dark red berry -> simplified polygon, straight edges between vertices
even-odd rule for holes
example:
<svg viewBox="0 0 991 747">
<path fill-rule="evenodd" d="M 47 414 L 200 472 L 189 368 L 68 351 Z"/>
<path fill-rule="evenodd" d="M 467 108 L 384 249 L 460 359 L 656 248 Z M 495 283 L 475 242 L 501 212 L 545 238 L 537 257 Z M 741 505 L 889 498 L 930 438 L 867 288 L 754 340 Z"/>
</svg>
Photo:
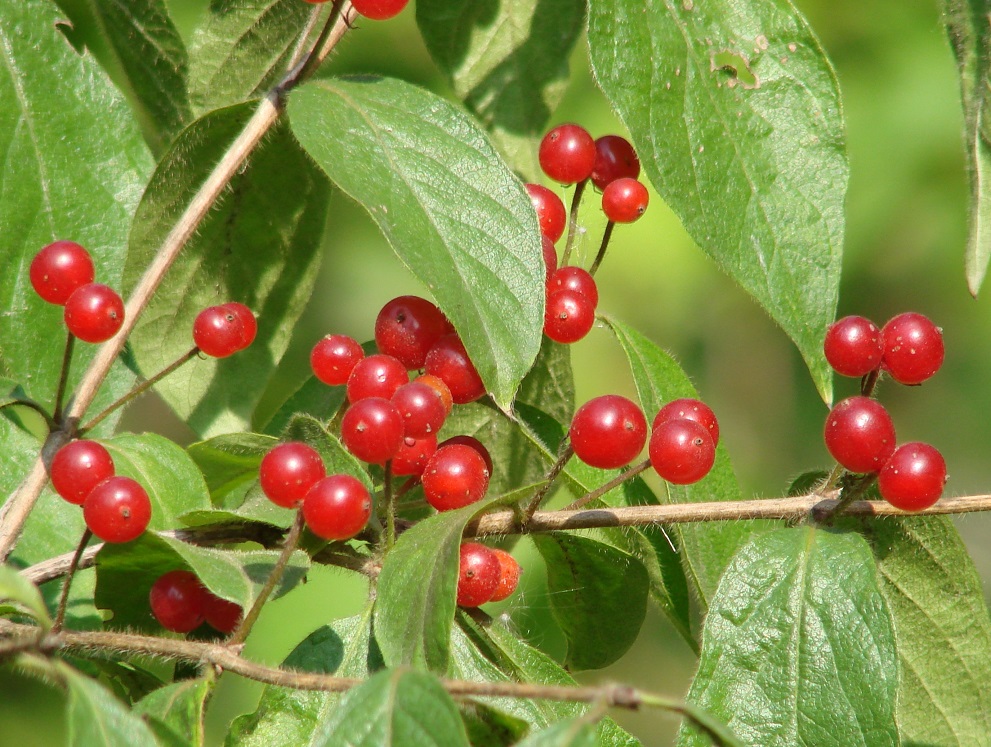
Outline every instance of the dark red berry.
<svg viewBox="0 0 991 747">
<path fill-rule="evenodd" d="M 365 356 L 362 347 L 354 338 L 344 335 L 327 335 L 316 343 L 311 352 L 310 360 L 312 371 L 317 378 L 324 383 L 335 386 L 347 383 L 349 377 L 354 367 Z"/>
<path fill-rule="evenodd" d="M 438 448 L 428 462 L 421 478 L 425 497 L 428 503 L 439 511 L 445 511 L 455 509 L 474 503 L 483 498 L 487 490 L 490 476 L 484 460 L 476 450 L 469 446 L 461 444 L 452 444 Z"/>
<path fill-rule="evenodd" d="M 595 143 L 596 153 L 591 178 L 596 187 L 602 190 L 610 183 L 621 178 L 638 178 L 640 171 L 640 162 L 633 147 L 625 138 L 615 135 L 607 135 L 597 139 Z"/>
<path fill-rule="evenodd" d="M 478 452 L 485 463 L 486 469 L 491 477 L 493 473 L 493 461 L 488 450 L 477 438 L 467 435 L 459 435 L 448 438 L 439 445 L 441 446 L 459 444 L 468 446 Z"/>
<path fill-rule="evenodd" d="M 584 338 L 594 326 L 595 318 L 595 306 L 587 296 L 570 289 L 562 289 L 548 294 L 546 301 L 543 331 L 545 335 L 556 342 L 567 344 L 576 342 Z"/>
<path fill-rule="evenodd" d="M 453 408 L 453 398 L 450 389 L 444 381 L 437 376 L 430 374 L 421 374 L 415 381 L 429 386 L 435 390 L 440 397 L 445 410 L 445 418 L 450 414 Z"/>
<path fill-rule="evenodd" d="M 823 348 L 825 356 L 831 367 L 839 374 L 852 377 L 861 377 L 880 367 L 883 350 L 881 332 L 873 322 L 863 316 L 848 316 L 838 320 L 829 327 L 825 335 Z"/>
<path fill-rule="evenodd" d="M 496 602 L 506 599 L 514 592 L 518 585 L 522 569 L 517 561 L 507 552 L 498 548 L 492 548 L 500 564 L 500 572 L 499 581 L 496 589 L 489 601 Z"/>
<path fill-rule="evenodd" d="M 52 462 L 50 472 L 53 487 L 58 494 L 68 502 L 81 506 L 90 491 L 102 482 L 115 474 L 114 463 L 108 451 L 97 442 L 88 440 L 77 440 L 64 445 L 56 454 Z"/>
<path fill-rule="evenodd" d="M 857 473 L 870 473 L 879 471 L 891 456 L 895 448 L 895 430 L 891 419 L 884 407 L 875 400 L 862 396 L 855 396 L 846 399 L 837 404 L 828 415 L 824 430 L 824 441 L 831 455 L 847 470 Z"/>
<path fill-rule="evenodd" d="M 455 334 L 448 334 L 438 340 L 428 354 L 425 363 L 425 373 L 439 377 L 449 388 L 453 401 L 458 404 L 464 404 L 478 399 L 485 394 L 485 385 L 470 359 L 460 338 Z"/>
<path fill-rule="evenodd" d="M 262 490 L 269 499 L 277 505 L 289 508 L 293 507 L 303 500 L 310 488 L 326 474 L 324 463 L 319 453 L 307 444 L 300 442 L 288 442 L 275 446 L 266 453 L 259 466 L 259 479 Z"/>
<path fill-rule="evenodd" d="M 459 575 L 457 589 L 457 605 L 464 607 L 477 607 L 491 600 L 499 584 L 500 576 L 500 563 L 492 549 L 478 543 L 469 542 L 461 545 L 459 553 Z"/>
<path fill-rule="evenodd" d="M 393 356 L 380 353 L 368 356 L 357 362 L 352 370 L 347 382 L 347 395 L 349 402 L 353 403 L 369 397 L 391 398 L 399 387 L 409 382 L 409 377 L 406 367 Z"/>
<path fill-rule="evenodd" d="M 151 517 L 151 504 L 148 495 L 139 483 L 132 479 L 121 476 L 114 476 L 105 480 L 90 491 L 83 504 L 83 515 L 86 524 L 93 534 L 105 542 L 114 543 L 126 543 L 140 536 L 146 529 Z"/>
<path fill-rule="evenodd" d="M 567 221 L 567 214 L 563 202 L 553 191 L 541 185 L 529 183 L 525 186 L 537 215 L 541 233 L 546 236 L 553 242 L 557 242 L 563 234 Z"/>
<path fill-rule="evenodd" d="M 587 297 L 594 308 L 598 305 L 599 296 L 594 278 L 585 270 L 576 266 L 568 266 L 557 269 L 552 275 L 547 283 L 548 295 L 558 290 L 567 289 L 575 291 Z"/>
<path fill-rule="evenodd" d="M 153 615 L 163 628 L 178 633 L 187 633 L 197 628 L 204 622 L 207 600 L 210 595 L 194 573 L 186 570 L 174 570 L 164 574 L 155 581 L 149 592 L 149 604 Z"/>
<path fill-rule="evenodd" d="M 244 349 L 250 346 L 256 338 L 258 329 L 257 319 L 251 309 L 245 305 L 237 302 L 230 302 L 224 305 L 227 309 L 236 315 L 240 321 L 242 326 L 242 331 L 239 350 Z"/>
<path fill-rule="evenodd" d="M 90 255 L 86 249 L 72 241 L 61 240 L 51 243 L 40 250 L 32 260 L 29 271 L 30 282 L 37 293 L 43 300 L 56 305 L 64 305 L 75 290 L 94 281 L 95 269 Z"/>
<path fill-rule="evenodd" d="M 409 0 L 352 0 L 352 6 L 356 12 L 365 17 L 374 20 L 387 20 L 399 14 L 407 5 Z"/>
<path fill-rule="evenodd" d="M 204 611 L 206 622 L 217 631 L 226 635 L 233 633 L 243 617 L 243 610 L 240 605 L 217 596 L 207 590 Z"/>
<path fill-rule="evenodd" d="M 381 464 L 394 457 L 402 445 L 403 433 L 402 419 L 397 409 L 389 400 L 378 397 L 368 397 L 352 404 L 345 413 L 341 423 L 341 440 L 349 451 L 356 457 L 364 462 Z"/>
<path fill-rule="evenodd" d="M 878 489 L 883 498 L 896 507 L 906 511 L 919 511 L 936 503 L 942 494 L 947 477 L 945 461 L 939 451 L 929 444 L 918 442 L 910 442 L 897 447 L 878 475 Z"/>
<path fill-rule="evenodd" d="M 375 322 L 375 341 L 380 352 L 395 357 L 408 369 L 418 369 L 423 367 L 425 358 L 430 349 L 439 338 L 448 333 L 448 321 L 439 308 L 428 300 L 415 296 L 401 296 L 390 301 L 380 310 Z"/>
<path fill-rule="evenodd" d="M 409 475 L 417 477 L 421 476 L 429 460 L 437 449 L 437 438 L 435 434 L 430 434 L 424 438 L 416 439 L 407 436 L 403 438 L 402 446 L 390 462 L 393 475 Z"/>
<path fill-rule="evenodd" d="M 676 419 L 663 422 L 653 430 L 649 443 L 649 455 L 652 467 L 666 481 L 677 484 L 691 484 L 704 478 L 712 468 L 715 457 L 715 446 L 706 428 L 696 421 L 687 419 Z"/>
<path fill-rule="evenodd" d="M 618 395 L 606 395 L 589 400 L 576 411 L 572 420 L 569 432 L 572 447 L 577 457 L 587 464 L 601 468 L 618 468 L 629 464 L 642 450 L 647 438 L 647 424 L 641 409 L 629 399 Z"/>
<path fill-rule="evenodd" d="M 628 223 L 636 221 L 644 214 L 649 202 L 649 195 L 645 186 L 634 178 L 621 178 L 609 183 L 605 188 L 602 195 L 602 209 L 609 220 L 618 223 Z"/>
<path fill-rule="evenodd" d="M 553 242 L 545 235 L 541 234 L 542 250 L 545 268 L 545 283 L 550 281 L 552 275 L 558 266 L 558 261 L 556 249 Z"/>
<path fill-rule="evenodd" d="M 668 403 L 659 410 L 652 423 L 652 430 L 657 428 L 661 423 L 675 419 L 687 419 L 697 421 L 706 428 L 715 446 L 719 441 L 719 427 L 717 419 L 713 411 L 704 403 L 699 400 L 691 398 L 681 398 Z"/>
<path fill-rule="evenodd" d="M 352 538 L 365 528 L 371 515 L 372 501 L 370 493 L 360 481 L 351 475 L 335 474 L 324 478 L 316 483 L 307 494 L 302 507 L 304 519 L 308 528 L 322 539 L 340 541 Z"/>
<path fill-rule="evenodd" d="M 69 331 L 76 337 L 84 341 L 94 343 L 104 342 L 114 336 L 123 324 L 125 311 L 123 301 L 117 293 L 106 285 L 95 283 L 90 283 L 77 288 L 66 301 L 64 309 L 64 321 Z"/>
<path fill-rule="evenodd" d="M 405 435 L 415 438 L 422 438 L 429 434 L 438 432 L 443 424 L 447 414 L 442 400 L 436 389 L 425 383 L 414 381 L 403 385 L 396 390 L 391 399 L 402 417 Z"/>
<path fill-rule="evenodd" d="M 595 161 L 596 153 L 595 143 L 585 128 L 575 124 L 563 124 L 552 129 L 545 135 L 540 144 L 538 157 L 543 171 L 553 180 L 562 184 L 571 184 L 585 180 L 590 176 Z"/>
<path fill-rule="evenodd" d="M 241 315 L 226 304 L 204 308 L 197 316 L 194 322 L 192 335 L 195 345 L 206 355 L 217 358 L 227 357 L 240 350 L 244 347 L 245 332 Z"/>
<path fill-rule="evenodd" d="M 938 371 L 944 361 L 944 347 L 942 330 L 922 314 L 909 312 L 895 316 L 885 324 L 881 331 L 883 348 L 882 367 L 897 381 L 903 384 L 913 385 L 922 383 Z"/>
</svg>

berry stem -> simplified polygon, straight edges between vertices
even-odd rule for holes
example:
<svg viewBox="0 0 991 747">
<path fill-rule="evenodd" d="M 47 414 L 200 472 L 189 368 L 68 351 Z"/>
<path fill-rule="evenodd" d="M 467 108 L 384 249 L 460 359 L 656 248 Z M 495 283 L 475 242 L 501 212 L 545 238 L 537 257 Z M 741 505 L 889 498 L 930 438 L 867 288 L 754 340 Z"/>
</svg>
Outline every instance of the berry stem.
<svg viewBox="0 0 991 747">
<path fill-rule="evenodd" d="M 304 518 L 301 506 L 296 512 L 295 518 L 283 545 L 280 555 L 268 578 L 259 593 L 252 606 L 227 641 L 227 646 L 238 646 L 244 642 L 261 613 L 263 607 L 283 575 L 292 554 L 297 548 L 304 524 Z"/>
<path fill-rule="evenodd" d="M 521 525 L 525 526 L 533 516 L 555 481 L 568 462 L 574 456 L 574 451 L 569 440 L 565 439 L 561 445 L 557 460 L 549 471 L 542 486 L 538 489 L 525 509 L 521 517 Z"/>
<path fill-rule="evenodd" d="M 63 406 L 68 380 L 75 339 L 75 335 L 67 331 L 67 335 L 57 388 L 55 400 L 55 404 L 52 419 L 57 423 L 62 423 Z"/>
<path fill-rule="evenodd" d="M 651 461 L 648 459 L 624 471 L 598 488 L 581 497 L 564 508 L 568 511 L 577 510 L 596 500 L 620 485 L 646 470 L 651 466 Z"/>
<path fill-rule="evenodd" d="M 128 403 L 191 360 L 200 352 L 199 348 L 194 346 L 191 350 L 181 356 L 175 361 L 148 379 L 132 388 L 129 392 L 118 399 L 81 427 L 78 432 L 79 437 L 83 435 L 94 427 L 115 411 Z"/>
<path fill-rule="evenodd" d="M 861 392 L 862 396 L 870 397 L 872 395 L 877 383 L 879 379 L 880 371 L 879 369 L 874 369 L 863 377 L 861 381 Z"/>
<path fill-rule="evenodd" d="M 590 179 L 586 179 L 576 184 L 571 203 L 569 212 L 568 231 L 565 248 L 562 257 L 561 266 L 566 266 L 569 262 L 578 230 L 578 213 L 581 200 L 584 191 Z"/>
<path fill-rule="evenodd" d="M 840 489 L 839 499 L 834 506 L 820 514 L 817 518 L 818 523 L 827 524 L 849 509 L 851 505 L 863 495 L 866 490 L 877 478 L 876 472 L 857 477 L 850 475 L 843 480 Z"/>
<path fill-rule="evenodd" d="M 386 514 L 386 551 L 390 550 L 396 542 L 396 511 L 395 502 L 397 496 L 393 493 L 392 482 L 392 466 L 391 459 L 385 463 L 383 485 L 383 502 L 385 506 Z"/>
<path fill-rule="evenodd" d="M 343 35 L 350 27 L 355 15 L 349 0 L 334 0 L 330 14 L 315 43 L 311 46 L 310 51 L 301 61 L 296 61 L 288 74 L 285 82 L 291 87 L 305 80 L 316 70 Z M 308 26 L 304 33 L 307 37 L 313 26 Z M 344 17 L 343 28 L 339 22 Z"/>
<path fill-rule="evenodd" d="M 59 632 L 63 627 L 69 596 L 70 589 L 74 575 L 79 567 L 79 563 L 87 545 L 93 536 L 92 532 L 88 527 L 84 531 L 74 553 L 62 585 L 61 593 L 56 615 L 52 628 L 52 632 Z"/>
<path fill-rule="evenodd" d="M 598 252 L 592 264 L 589 269 L 589 275 L 594 275 L 604 258 L 615 226 L 615 221 L 609 221 L 605 228 Z"/>
</svg>

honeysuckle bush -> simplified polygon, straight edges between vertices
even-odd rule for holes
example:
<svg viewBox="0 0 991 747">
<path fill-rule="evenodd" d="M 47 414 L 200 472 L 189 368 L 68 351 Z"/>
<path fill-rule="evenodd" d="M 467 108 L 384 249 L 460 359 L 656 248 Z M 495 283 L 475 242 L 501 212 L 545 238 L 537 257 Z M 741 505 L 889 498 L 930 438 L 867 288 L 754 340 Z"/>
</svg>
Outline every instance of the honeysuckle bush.
<svg viewBox="0 0 991 747">
<path fill-rule="evenodd" d="M 786 0 L 519 0 L 420 0 L 408 8 L 453 100 L 395 78 L 338 74 L 330 50 L 364 22 L 345 4 L 308 5 L 300 0 L 214 0 L 191 35 L 181 38 L 163 0 L 75 3 L 25 0 L 0 4 L 0 268 L 0 440 L 2 664 L 39 677 L 64 692 L 69 741 L 74 744 L 204 744 L 204 719 L 219 678 L 243 676 L 266 684 L 256 709 L 231 723 L 226 744 L 633 745 L 651 736 L 630 734 L 610 719 L 608 707 L 662 707 L 686 715 L 677 744 L 968 745 L 991 742 L 991 622 L 973 563 L 950 519 L 939 515 L 874 517 L 881 504 L 854 503 L 846 517 L 831 511 L 852 482 L 824 483 L 817 472 L 795 482 L 792 503 L 762 513 L 737 505 L 744 497 L 722 444 L 710 475 L 689 487 L 629 479 L 602 495 L 569 528 L 545 510 L 528 522 L 507 511 L 528 505 L 556 459 L 576 405 L 570 348 L 542 339 L 544 272 L 537 221 L 522 182 L 540 179 L 535 150 L 565 92 L 572 49 L 587 42 L 592 73 L 639 153 L 644 175 L 700 248 L 768 314 L 797 348 L 823 401 L 832 402 L 832 376 L 822 354 L 822 337 L 837 313 L 849 170 L 839 85 L 826 54 L 801 12 Z M 488 499 L 435 516 L 416 503 L 399 510 L 396 543 L 374 527 L 351 543 L 327 543 L 307 534 L 292 552 L 281 551 L 294 514 L 265 500 L 256 484 L 261 457 L 281 439 L 309 442 L 333 471 L 351 474 L 378 491 L 381 517 L 384 473 L 351 457 L 337 437 L 344 392 L 311 378 L 275 408 L 260 406 L 325 263 L 357 248 L 339 245 L 322 258 L 321 239 L 333 231 L 335 191 L 360 204 L 458 331 L 489 392 L 481 402 L 457 406 L 444 432 L 478 434 L 495 458 Z M 84 528 L 81 513 L 44 486 L 53 452 L 126 391 L 189 350 L 192 321 L 202 307 L 237 300 L 258 314 L 258 336 L 252 347 L 224 360 L 196 359 L 154 388 L 199 439 L 185 448 L 161 435 L 120 431 L 118 410 L 87 432 L 110 450 L 118 473 L 138 479 L 153 501 L 150 529 L 134 542 L 91 546 L 68 574 Z M 264 667 L 241 655 L 244 630 L 231 642 L 203 627 L 187 637 L 166 633 L 149 612 L 148 589 L 166 570 L 190 569 L 212 593 L 250 610 L 259 599 L 293 594 L 316 563 L 336 566 L 367 580 L 368 602 L 356 616 L 327 621 L 300 641 L 281 667 Z M 546 566 L 550 621 L 567 645 L 559 661 L 524 636 L 512 617 L 456 608 L 457 550 L 463 536 L 484 534 L 485 521 L 508 547 L 525 533 Z M 33 295 L 26 268 L 42 245 L 69 238 L 89 248 L 101 279 L 130 298 L 124 332 L 103 346 L 74 345 L 65 412 L 54 412 L 66 339 L 60 310 Z M 978 293 L 991 255 L 984 188 L 988 157 L 982 119 L 988 81 L 986 7 L 944 0 L 939 9 L 959 64 L 973 203 L 966 267 L 970 290 Z M 663 693 L 663 680 L 576 688 L 572 673 L 609 666 L 630 649 L 651 605 L 662 611 L 699 660 L 689 693 Z M 688 375 L 659 341 L 603 310 L 602 324 L 616 339 L 647 417 L 671 399 L 697 395 Z M 555 483 L 580 499 L 617 475 L 572 460 Z M 688 520 L 661 529 L 667 504 L 685 506 Z M 97 40 L 92 52 L 72 46 L 80 31 Z M 731 503 L 728 520 L 714 521 L 713 501 Z M 57 610 L 66 575 L 71 576 L 64 621 Z M 942 511 L 972 510 L 980 501 L 953 500 Z"/>
</svg>

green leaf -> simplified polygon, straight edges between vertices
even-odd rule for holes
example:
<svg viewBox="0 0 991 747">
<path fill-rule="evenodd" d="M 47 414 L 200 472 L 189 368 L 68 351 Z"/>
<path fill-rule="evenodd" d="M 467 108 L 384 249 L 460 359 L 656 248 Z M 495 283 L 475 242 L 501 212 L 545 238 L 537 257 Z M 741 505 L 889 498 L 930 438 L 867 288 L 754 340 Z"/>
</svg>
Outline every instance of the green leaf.
<svg viewBox="0 0 991 747">
<path fill-rule="evenodd" d="M 775 530 L 756 537 L 736 554 L 711 603 L 703 634 L 702 658 L 687 700 L 725 722 L 745 744 L 766 747 L 805 744 L 821 747 L 861 745 L 875 747 L 900 744 L 895 723 L 896 688 L 898 676 L 894 632 L 868 545 L 860 535 L 803 527 Z M 678 744 L 683 747 L 710 743 L 696 729 L 684 726 Z"/>
<path fill-rule="evenodd" d="M 176 539 L 147 532 L 135 541 L 121 545 L 105 544 L 96 557 L 97 579 L 95 594 L 95 606 L 112 612 L 111 625 L 115 628 L 131 627 L 139 630 L 160 632 L 161 628 L 151 614 L 148 603 L 148 595 L 152 585 L 164 573 L 179 568 L 192 571 L 211 592 L 220 597 L 239 604 L 244 609 L 250 608 L 269 576 L 280 552 L 261 550 L 221 550 L 191 545 Z M 282 578 L 273 592 L 272 598 L 278 598 L 302 582 L 309 567 L 309 558 L 302 551 L 295 551 L 291 557 Z"/>
<path fill-rule="evenodd" d="M 384 670 L 345 695 L 331 718 L 324 723 L 313 743 L 333 747 L 468 747 L 467 736 L 455 703 L 432 675 L 409 670 Z"/>
<path fill-rule="evenodd" d="M 204 744 L 204 731 L 203 727 L 206 701 L 213 687 L 212 683 L 204 679 L 191 679 L 170 684 L 154 691 L 135 704 L 134 712 L 150 720 L 154 726 L 162 726 L 182 741 L 178 744 L 200 747 Z"/>
<path fill-rule="evenodd" d="M 534 142 L 541 136 L 552 113 L 560 103 L 569 81 L 568 58 L 584 25 L 586 4 L 577 0 L 524 0 L 502 3 L 480 3 L 475 0 L 419 0 L 416 6 L 418 25 L 429 52 L 466 106 L 490 132 L 495 143 L 513 166 L 532 180 L 541 175 Z"/>
<path fill-rule="evenodd" d="M 114 76 L 121 89 L 129 98 L 151 148 L 160 154 L 182 128 L 193 119 L 186 88 L 187 58 L 185 46 L 162 0 L 89 0 L 85 4 L 62 2 L 62 7 L 78 31 L 90 26 L 99 38 L 95 40 L 89 36 L 84 40 L 104 67 Z"/>
<path fill-rule="evenodd" d="M 287 347 L 293 328 L 310 296 L 317 270 L 329 189 L 326 179 L 301 151 L 286 127 L 279 124 L 253 152 L 246 168 L 235 176 L 217 208 L 210 212 L 165 277 L 130 340 L 140 369 L 150 376 L 192 349 L 192 328 L 195 317 L 205 307 L 231 301 L 243 302 L 258 315 L 258 336 L 250 347 L 228 358 L 196 358 L 159 383 L 155 389 L 201 437 L 248 429 L 253 411 Z M 151 180 L 138 211 L 125 270 L 126 287 L 131 288 L 200 185 L 253 112 L 252 103 L 211 113 L 183 132 L 164 157 Z"/>
<path fill-rule="evenodd" d="M 867 523 L 867 534 L 877 560 L 882 592 L 891 612 L 900 667 L 899 687 L 896 717 L 903 744 L 971 745 L 985 742 L 991 732 L 991 624 L 978 573 L 950 517 L 914 517 L 910 519 L 873 520 Z"/>
<path fill-rule="evenodd" d="M 342 386 L 330 387 L 311 375 L 264 423 L 260 424 L 260 430 L 269 435 L 280 436 L 294 415 L 304 413 L 320 420 L 329 421 L 335 416 L 345 402 L 346 388 Z"/>
<path fill-rule="evenodd" d="M 37 587 L 22 576 L 15 569 L 3 564 L 0 568 L 0 601 L 11 602 L 25 609 L 46 631 L 51 625 L 51 619 L 47 608 Z"/>
<path fill-rule="evenodd" d="M 532 734 L 525 739 L 517 743 L 516 747 L 596 747 L 599 743 L 596 738 L 596 731 L 595 726 L 582 717 L 561 722 Z"/>
<path fill-rule="evenodd" d="M 523 376 L 530 369 L 539 348 L 543 321 L 543 287 L 545 274 L 535 213 L 525 191 L 499 158 L 483 132 L 466 113 L 433 94 L 400 81 L 374 78 L 313 80 L 294 93 L 288 106 L 294 130 L 303 145 L 336 184 L 367 209 L 404 263 L 433 292 L 436 302 L 456 327 L 477 370 L 500 408 L 507 409 Z"/>
<path fill-rule="evenodd" d="M 85 246 L 93 257 L 99 280 L 119 289 L 128 229 L 152 163 L 127 104 L 91 56 L 76 54 L 56 24 L 61 14 L 49 0 L 25 0 L 0 4 L 0 180 L 5 186 L 0 192 L 0 261 L 5 281 L 0 284 L 0 373 L 22 384 L 28 396 L 51 410 L 61 367 L 65 336 L 62 308 L 40 300 L 28 281 L 28 267 L 36 252 L 55 239 L 71 239 Z M 102 408 L 125 391 L 133 377 L 122 367 L 115 365 L 93 408 Z M 68 391 L 74 389 L 96 352 L 97 345 L 76 344 Z"/>
<path fill-rule="evenodd" d="M 849 170 L 845 153 L 844 130 L 837 79 L 816 37 L 790 0 L 722 0 L 655 3 L 645 7 L 641 0 L 604 0 L 590 4 L 589 41 L 593 70 L 603 90 L 629 129 L 647 176 L 699 246 L 759 302 L 797 345 L 824 400 L 832 400 L 832 375 L 822 353 L 822 339 L 836 312 L 844 232 L 844 202 Z"/>
<path fill-rule="evenodd" d="M 984 281 L 991 256 L 991 192 L 987 187 L 991 172 L 991 98 L 988 91 L 991 84 L 991 33 L 987 22 L 988 4 L 979 0 L 941 0 L 942 17 L 958 64 L 964 117 L 964 137 L 970 183 L 970 227 L 966 253 L 966 274 L 970 292 L 976 296 Z"/>
<path fill-rule="evenodd" d="M 386 557 L 378 580 L 374 624 L 376 638 L 387 666 L 411 665 L 443 674 L 448 668 L 451 628 L 456 606 L 456 594 L 460 548 L 463 532 L 468 523 L 506 499 L 502 497 L 492 497 L 462 508 L 433 515 L 419 522 L 401 535 Z"/>
<path fill-rule="evenodd" d="M 212 503 L 217 506 L 234 506 L 239 505 L 248 489 L 257 482 L 259 465 L 266 452 L 277 444 L 278 440 L 269 436 L 250 433 L 236 433 L 219 436 L 189 445 L 186 451 L 201 471 L 206 481 Z"/>
<path fill-rule="evenodd" d="M 682 561 L 694 582 L 703 607 L 708 604 L 724 571 L 734 554 L 755 531 L 771 526 L 768 522 L 746 521 L 681 524 L 674 530 L 679 539 Z M 681 368 L 673 358 L 636 330 L 614 319 L 605 319 L 627 356 L 642 406 L 649 420 L 666 402 L 683 397 L 698 398 L 698 394 Z M 670 503 L 688 503 L 716 500 L 741 500 L 742 496 L 724 446 L 718 445 L 715 465 L 707 477 L 694 485 L 667 484 L 667 498 Z"/>
<path fill-rule="evenodd" d="M 548 599 L 553 613 L 568 642 L 568 651 L 565 662 L 571 670 L 593 669 L 605 667 L 620 658 L 636 640 L 645 617 L 649 583 L 646 569 L 636 558 L 609 545 L 562 532 L 544 535 L 536 534 L 531 537 L 547 566 Z"/>
<path fill-rule="evenodd" d="M 209 11 L 203 24 L 196 30 L 190 49 L 190 96 L 198 112 L 203 113 L 261 95 L 279 81 L 287 71 L 292 53 L 312 9 L 298 0 L 211 0 Z"/>
<path fill-rule="evenodd" d="M 103 747 L 157 747 L 157 743 L 149 727 L 137 716 L 128 709 L 104 687 L 94 680 L 81 674 L 64 664 L 57 664 L 58 675 L 66 682 L 69 692 L 67 714 L 69 738 L 68 742 L 71 747 L 92 747 L 97 744 Z"/>
</svg>

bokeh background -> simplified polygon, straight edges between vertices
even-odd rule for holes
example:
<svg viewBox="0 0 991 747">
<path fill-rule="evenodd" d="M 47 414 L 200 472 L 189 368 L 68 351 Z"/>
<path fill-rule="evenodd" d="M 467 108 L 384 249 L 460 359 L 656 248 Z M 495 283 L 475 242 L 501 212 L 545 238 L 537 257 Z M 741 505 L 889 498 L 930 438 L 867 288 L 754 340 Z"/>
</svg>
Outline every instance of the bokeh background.
<svg viewBox="0 0 991 747">
<path fill-rule="evenodd" d="M 839 314 L 864 314 L 880 324 L 899 311 L 917 310 L 943 326 L 948 353 L 944 369 L 923 387 L 884 386 L 881 395 L 897 423 L 900 440 L 927 440 L 942 449 L 951 471 L 948 493 L 963 495 L 991 490 L 991 383 L 991 288 L 976 301 L 967 292 L 963 271 L 968 199 L 956 70 L 935 1 L 871 0 L 799 0 L 836 68 L 844 100 L 851 171 L 847 208 L 847 235 Z M 616 231 L 609 256 L 598 275 L 602 310 L 631 323 L 677 357 L 716 412 L 745 496 L 778 496 L 798 473 L 829 464 L 820 433 L 826 411 L 795 349 L 764 313 L 696 248 L 656 194 L 642 221 Z M 383 303 L 398 294 L 422 292 L 362 210 L 338 192 L 331 207 L 321 279 L 267 400 L 272 408 L 308 374 L 308 351 L 318 337 L 333 331 L 370 339 L 374 316 Z M 328 620 L 359 611 L 365 584 L 344 572 L 315 567 L 305 588 L 269 605 L 248 644 L 246 655 L 275 665 L 308 633 Z M 362 23 L 327 64 L 329 72 L 373 72 L 399 77 L 451 95 L 419 39 L 412 6 L 390 23 Z M 687 691 L 695 659 L 659 615 L 651 614 L 636 647 L 609 670 L 582 675 L 583 681 L 615 680 L 678 696 Z M 60 694 L 10 671 L 0 673 L 0 720 L 5 744 L 50 745 L 64 741 Z M 597 329 L 573 348 L 579 402 L 609 392 L 634 393 L 623 355 L 607 330 Z M 595 135 L 623 131 L 588 73 L 587 51 L 582 40 L 572 57 L 573 83 L 551 122 L 580 121 Z M 505 607 L 525 634 L 543 637 L 548 610 L 539 561 L 532 557 L 522 594 Z M 209 723 L 210 743 L 219 743 L 231 718 L 253 709 L 261 687 L 226 676 L 216 695 Z M 146 397 L 127 414 L 122 429 L 160 431 L 186 444 L 194 436 L 153 397 Z M 991 580 L 990 516 L 966 516 L 957 521 L 988 588 Z M 647 747 L 671 744 L 678 723 L 657 713 L 616 715 Z M 170 0 L 182 33 L 190 33 L 207 5 L 207 0 Z M 588 260 L 597 248 L 604 222 L 594 209 L 585 212 L 587 237 L 578 247 Z M 837 379 L 836 398 L 854 393 L 856 382 Z M 532 554 L 524 541 L 520 546 L 523 562 Z M 543 642 L 552 650 L 561 645 L 551 637 Z"/>
</svg>

